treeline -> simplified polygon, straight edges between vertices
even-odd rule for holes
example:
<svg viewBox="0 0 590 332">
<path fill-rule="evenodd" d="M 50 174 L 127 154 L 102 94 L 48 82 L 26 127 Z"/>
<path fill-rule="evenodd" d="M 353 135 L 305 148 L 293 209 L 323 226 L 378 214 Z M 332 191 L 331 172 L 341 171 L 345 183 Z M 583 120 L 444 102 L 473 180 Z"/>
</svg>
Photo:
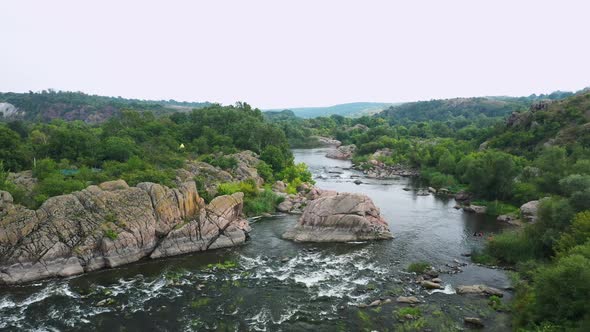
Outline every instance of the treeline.
<svg viewBox="0 0 590 332">
<path fill-rule="evenodd" d="M 525 97 L 485 97 L 442 99 L 426 101 L 412 102 L 390 107 L 377 115 L 392 124 L 404 124 L 414 121 L 447 121 L 457 119 L 496 118 L 502 118 L 516 111 L 522 111 L 527 109 L 534 102 L 540 100 L 557 100 L 572 96 L 575 93 L 569 92 L 556 91 L 550 94 L 532 95 Z"/>
<path fill-rule="evenodd" d="M 245 150 L 250 150 L 259 154 L 264 161 L 259 166 L 260 174 L 270 181 L 296 169 L 285 134 L 278 126 L 265 122 L 261 112 L 244 103 L 238 103 L 234 106 L 212 106 L 194 110 L 189 113 L 177 113 L 159 117 L 148 111 L 125 111 L 101 124 L 93 125 L 78 121 L 69 122 L 58 120 L 47 123 L 16 121 L 0 124 L 0 186 L 0 190 L 9 190 L 18 202 L 34 208 L 49 197 L 83 189 L 89 185 L 112 179 L 122 178 L 132 185 L 145 181 L 149 181 L 174 186 L 175 170 L 182 167 L 187 159 L 203 160 L 224 169 L 230 169 L 236 166 L 236 162 L 222 156 Z M 31 169 L 39 182 L 30 192 L 25 192 L 7 180 L 8 172 L 16 172 Z"/>
</svg>

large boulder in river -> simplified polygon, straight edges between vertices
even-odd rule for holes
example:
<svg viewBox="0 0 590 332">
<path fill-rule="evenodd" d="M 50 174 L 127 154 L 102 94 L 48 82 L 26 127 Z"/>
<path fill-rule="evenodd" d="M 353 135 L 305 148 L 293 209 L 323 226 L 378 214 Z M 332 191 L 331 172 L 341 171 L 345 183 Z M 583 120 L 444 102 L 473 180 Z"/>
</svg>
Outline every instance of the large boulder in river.
<svg viewBox="0 0 590 332">
<path fill-rule="evenodd" d="M 353 154 L 356 150 L 356 145 L 352 144 L 352 145 L 341 146 L 334 150 L 329 151 L 326 155 L 327 158 L 346 160 L 352 159 Z"/>
<path fill-rule="evenodd" d="M 322 196 L 308 203 L 297 225 L 283 234 L 283 238 L 301 242 L 343 242 L 365 240 L 392 239 L 387 222 L 380 215 L 380 211 L 366 194 L 339 193 L 335 195 Z"/>
<path fill-rule="evenodd" d="M 242 218 L 243 194 L 217 197 L 207 206 L 198 194 L 194 180 L 181 183 L 174 189 L 152 183 L 142 183 L 130 188 L 123 180 L 90 187 L 81 191 L 50 198 L 36 211 L 12 203 L 9 196 L 2 193 L 0 212 L 0 284 L 16 284 L 50 277 L 67 276 L 100 269 L 116 267 L 145 258 L 155 258 L 234 245 L 243 243 L 249 230 L 247 221 Z"/>
</svg>

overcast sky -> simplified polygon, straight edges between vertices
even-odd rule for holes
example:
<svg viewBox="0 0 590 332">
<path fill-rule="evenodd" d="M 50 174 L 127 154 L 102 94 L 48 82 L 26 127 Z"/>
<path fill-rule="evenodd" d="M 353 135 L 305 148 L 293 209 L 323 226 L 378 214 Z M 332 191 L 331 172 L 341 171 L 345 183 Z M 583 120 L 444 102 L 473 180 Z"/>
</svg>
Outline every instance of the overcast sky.
<svg viewBox="0 0 590 332">
<path fill-rule="evenodd" d="M 151 99 L 169 99 L 229 103 L 244 101 L 261 108 L 320 106 L 357 101 L 393 102 L 464 96 L 499 95 L 524 95 L 562 90 L 577 90 L 590 85 L 590 1 L 368 1 L 301 1 L 171 1 L 60 1 L 1 0 L 0 5 L 0 91 L 73 90 L 96 94 Z"/>
</svg>

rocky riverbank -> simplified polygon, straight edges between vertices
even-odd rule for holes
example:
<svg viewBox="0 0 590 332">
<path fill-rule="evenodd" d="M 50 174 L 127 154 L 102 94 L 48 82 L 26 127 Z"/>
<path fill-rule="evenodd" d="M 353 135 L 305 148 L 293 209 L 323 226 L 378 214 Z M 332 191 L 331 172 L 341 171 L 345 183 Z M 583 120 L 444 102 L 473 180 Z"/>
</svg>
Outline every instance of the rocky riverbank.
<svg viewBox="0 0 590 332">
<path fill-rule="evenodd" d="M 175 189 L 152 183 L 141 183 L 131 188 L 122 179 L 91 186 L 84 190 L 70 194 L 49 198 L 38 210 L 30 210 L 22 206 L 13 204 L 12 196 L 6 192 L 0 192 L 0 284 L 15 284 L 52 277 L 64 277 L 105 268 L 113 268 L 145 258 L 156 258 L 241 244 L 246 241 L 247 234 L 250 229 L 246 220 L 242 218 L 243 193 L 217 197 L 206 205 L 198 193 L 194 181 L 183 182 Z"/>
</svg>

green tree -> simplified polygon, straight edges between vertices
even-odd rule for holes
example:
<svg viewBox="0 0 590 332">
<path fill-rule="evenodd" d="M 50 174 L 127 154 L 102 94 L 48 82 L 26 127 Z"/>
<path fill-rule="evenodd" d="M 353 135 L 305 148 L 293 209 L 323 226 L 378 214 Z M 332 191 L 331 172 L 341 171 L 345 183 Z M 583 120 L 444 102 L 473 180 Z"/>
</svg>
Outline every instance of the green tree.
<svg viewBox="0 0 590 332">
<path fill-rule="evenodd" d="M 469 185 L 471 190 L 475 193 L 483 197 L 493 199 L 506 199 L 511 196 L 514 184 L 514 179 L 521 168 L 515 156 L 499 151 L 489 150 L 489 151 L 474 153 L 461 167 L 465 167 L 463 178 Z"/>
</svg>

